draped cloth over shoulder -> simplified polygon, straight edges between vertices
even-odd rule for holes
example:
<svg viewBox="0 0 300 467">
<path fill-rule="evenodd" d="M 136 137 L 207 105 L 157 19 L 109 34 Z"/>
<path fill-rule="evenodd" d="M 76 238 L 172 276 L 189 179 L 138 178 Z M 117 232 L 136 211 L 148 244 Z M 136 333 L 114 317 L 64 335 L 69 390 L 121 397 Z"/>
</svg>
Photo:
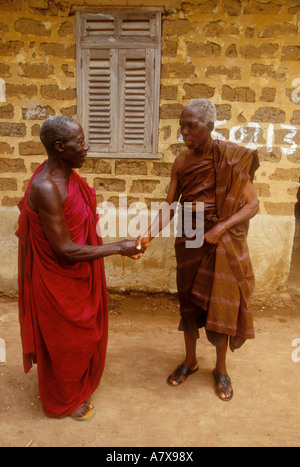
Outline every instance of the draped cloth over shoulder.
<svg viewBox="0 0 300 467">
<path fill-rule="evenodd" d="M 37 362 L 40 396 L 46 416 L 60 418 L 71 413 L 87 400 L 99 385 L 104 368 L 107 343 L 107 298 L 104 265 L 102 259 L 89 262 L 79 262 L 71 265 L 62 263 L 55 255 L 46 237 L 38 214 L 30 209 L 27 198 L 31 183 L 30 181 L 25 195 L 19 204 L 20 212 L 19 227 L 16 233 L 19 239 L 19 314 L 23 352 L 24 371 L 28 373 L 33 363 Z M 76 172 L 72 171 L 69 178 L 67 198 L 63 206 L 64 214 L 74 243 L 94 245 L 102 244 L 101 238 L 97 236 L 96 229 L 97 221 L 95 193 Z M 43 169 L 43 163 L 33 175 L 32 179 Z"/>
<path fill-rule="evenodd" d="M 215 269 L 206 323 L 206 330 L 214 331 L 226 334 L 231 336 L 231 349 L 238 348 L 246 340 L 254 337 L 253 321 L 250 303 L 255 286 L 255 280 L 246 239 L 247 235 L 248 225 L 244 224 L 232 227 L 222 236 L 216 248 Z M 215 140 L 213 146 L 216 174 L 216 207 L 219 220 L 228 218 L 235 214 L 245 204 L 244 193 L 246 184 L 250 177 L 252 181 L 255 172 L 259 166 L 257 151 L 253 150 L 230 143 L 225 143 Z"/>
<path fill-rule="evenodd" d="M 204 326 L 207 332 L 231 336 L 231 346 L 232 350 L 241 346 L 245 340 L 254 337 L 253 321 L 250 306 L 250 301 L 254 290 L 255 282 L 246 239 L 247 233 L 247 224 L 242 224 L 233 227 L 224 234 L 217 245 L 211 245 L 205 242 L 200 248 L 190 249 L 184 247 L 185 238 L 176 239 L 175 245 L 177 261 L 177 283 L 182 317 L 186 319 L 197 319 L 198 327 Z M 216 222 L 231 217 L 245 204 L 244 192 L 247 181 L 252 178 L 259 165 L 257 152 L 253 150 L 230 143 L 214 140 L 212 144 L 211 155 L 207 155 L 206 159 L 193 162 L 183 168 L 182 172 L 179 176 L 179 184 L 183 201 L 204 201 L 204 230 L 211 228 Z"/>
</svg>

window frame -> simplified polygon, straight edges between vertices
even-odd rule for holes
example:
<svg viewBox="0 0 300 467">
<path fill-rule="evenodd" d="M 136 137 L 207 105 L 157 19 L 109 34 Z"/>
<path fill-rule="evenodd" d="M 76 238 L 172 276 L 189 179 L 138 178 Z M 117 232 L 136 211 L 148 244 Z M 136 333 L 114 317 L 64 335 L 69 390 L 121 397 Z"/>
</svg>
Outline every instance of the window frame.
<svg viewBox="0 0 300 467">
<path fill-rule="evenodd" d="M 110 70 L 114 67 L 118 67 L 118 73 L 111 76 L 112 85 L 117 89 L 118 96 L 124 99 L 121 88 L 123 86 L 119 78 L 124 73 L 124 69 L 119 65 L 126 54 L 132 55 L 138 50 L 145 50 L 145 57 L 151 57 L 154 68 L 151 72 L 151 79 L 145 78 L 148 91 L 146 98 L 144 121 L 145 138 L 147 141 L 144 150 L 137 149 L 127 152 L 107 150 L 90 150 L 87 156 L 111 159 L 158 159 L 162 157 L 158 152 L 159 114 L 160 80 L 161 45 L 161 8 L 111 8 L 84 9 L 80 8 L 75 10 L 76 20 L 76 33 L 77 109 L 77 116 L 83 127 L 88 143 L 88 102 L 84 95 L 84 89 L 87 89 L 90 74 L 84 70 L 87 65 L 86 56 L 91 50 L 109 51 L 111 57 Z M 104 21 L 111 17 L 114 21 L 114 37 L 108 34 L 101 36 L 96 33 L 90 36 L 86 35 L 86 21 L 99 18 Z M 127 21 L 149 20 L 149 36 L 132 35 L 122 35 L 120 25 Z M 117 99 L 113 98 L 110 92 L 110 104 L 111 108 L 110 123 L 110 131 L 115 128 L 117 118 L 122 124 L 120 129 L 123 133 L 125 125 L 120 116 Z M 113 150 L 120 146 L 119 141 L 116 145 L 116 135 L 110 145 Z M 152 128 L 147 126 L 147 122 L 151 119 Z M 146 76 L 150 73 L 146 69 Z M 112 30 L 110 23 L 108 29 Z M 150 108 L 150 119 L 148 112 Z M 151 136 L 148 135 L 151 129 Z M 149 143 L 149 136 L 152 141 Z"/>
</svg>

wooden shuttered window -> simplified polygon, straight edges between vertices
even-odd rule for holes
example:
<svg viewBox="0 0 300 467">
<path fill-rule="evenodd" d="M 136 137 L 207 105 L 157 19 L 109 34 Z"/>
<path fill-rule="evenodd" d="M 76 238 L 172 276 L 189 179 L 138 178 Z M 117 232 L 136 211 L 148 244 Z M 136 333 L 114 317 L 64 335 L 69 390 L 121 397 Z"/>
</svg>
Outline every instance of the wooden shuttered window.
<svg viewBox="0 0 300 467">
<path fill-rule="evenodd" d="M 106 157 L 129 158 L 157 157 L 160 72 L 160 10 L 126 10 L 98 13 L 86 13 L 77 11 L 77 81 L 78 119 L 82 123 L 89 146 L 91 156 Z"/>
</svg>

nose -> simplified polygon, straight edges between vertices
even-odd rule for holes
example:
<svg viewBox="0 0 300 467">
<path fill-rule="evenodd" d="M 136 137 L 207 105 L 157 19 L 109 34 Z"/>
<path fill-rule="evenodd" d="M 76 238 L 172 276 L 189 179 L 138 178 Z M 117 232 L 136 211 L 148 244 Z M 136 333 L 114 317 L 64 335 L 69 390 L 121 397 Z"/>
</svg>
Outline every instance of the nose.
<svg viewBox="0 0 300 467">
<path fill-rule="evenodd" d="M 188 135 L 189 133 L 189 129 L 187 125 L 182 125 L 181 128 L 181 132 L 182 136 Z"/>
<path fill-rule="evenodd" d="M 89 149 L 90 149 L 88 145 L 84 140 L 84 149 L 85 151 L 89 151 Z"/>
</svg>

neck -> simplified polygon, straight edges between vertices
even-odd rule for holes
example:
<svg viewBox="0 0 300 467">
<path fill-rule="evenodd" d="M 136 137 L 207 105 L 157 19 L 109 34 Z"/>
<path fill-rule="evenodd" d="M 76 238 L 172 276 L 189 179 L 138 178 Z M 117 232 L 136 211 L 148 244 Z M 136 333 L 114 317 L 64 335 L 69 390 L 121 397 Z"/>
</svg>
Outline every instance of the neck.
<svg viewBox="0 0 300 467">
<path fill-rule="evenodd" d="M 209 138 L 201 145 L 198 148 L 194 149 L 194 155 L 199 156 L 203 156 L 211 152 L 212 144 L 213 141 L 210 135 Z"/>
<path fill-rule="evenodd" d="M 52 176 L 63 179 L 68 179 L 71 172 L 72 168 L 65 163 L 61 158 L 49 154 L 48 156 L 48 160 L 46 163 L 46 167 L 49 171 Z"/>
</svg>

